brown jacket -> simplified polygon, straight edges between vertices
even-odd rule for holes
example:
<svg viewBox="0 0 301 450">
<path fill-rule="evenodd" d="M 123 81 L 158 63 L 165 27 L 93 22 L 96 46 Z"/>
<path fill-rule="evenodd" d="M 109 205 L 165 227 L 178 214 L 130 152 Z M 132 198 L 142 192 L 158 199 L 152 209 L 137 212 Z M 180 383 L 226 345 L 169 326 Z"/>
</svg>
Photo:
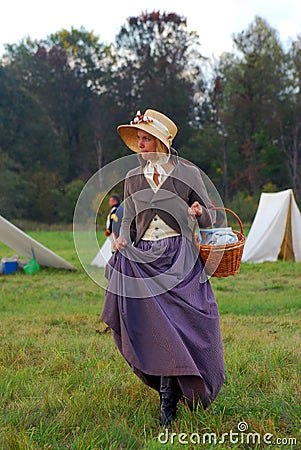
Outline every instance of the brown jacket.
<svg viewBox="0 0 301 450">
<path fill-rule="evenodd" d="M 124 214 L 120 232 L 120 236 L 135 244 L 139 242 L 156 214 L 172 228 L 189 239 L 192 240 L 192 228 L 193 224 L 188 213 L 188 208 L 197 200 L 203 207 L 203 214 L 197 220 L 200 227 L 204 228 L 212 225 L 215 220 L 215 211 L 212 210 L 212 204 L 209 198 L 203 181 L 199 169 L 191 164 L 178 159 L 175 150 L 172 149 L 172 157 L 175 167 L 163 183 L 158 191 L 154 193 L 143 173 L 143 169 L 146 162 L 139 158 L 141 163 L 139 167 L 129 171 L 125 179 L 124 194 Z"/>
</svg>

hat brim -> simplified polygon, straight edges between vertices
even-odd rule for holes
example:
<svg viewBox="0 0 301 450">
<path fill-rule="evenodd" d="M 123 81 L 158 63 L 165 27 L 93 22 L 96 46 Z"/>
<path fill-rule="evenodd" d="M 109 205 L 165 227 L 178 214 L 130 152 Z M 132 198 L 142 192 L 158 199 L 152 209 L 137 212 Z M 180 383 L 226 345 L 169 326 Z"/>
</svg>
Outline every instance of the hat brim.
<svg viewBox="0 0 301 450">
<path fill-rule="evenodd" d="M 120 136 L 126 145 L 134 152 L 139 153 L 140 151 L 138 145 L 137 130 L 142 130 L 146 132 L 159 139 L 167 148 L 169 151 L 171 144 L 167 138 L 162 137 L 162 133 L 153 127 L 152 127 L 151 123 L 137 123 L 139 124 L 127 125 L 121 125 L 117 127 L 117 131 Z"/>
</svg>

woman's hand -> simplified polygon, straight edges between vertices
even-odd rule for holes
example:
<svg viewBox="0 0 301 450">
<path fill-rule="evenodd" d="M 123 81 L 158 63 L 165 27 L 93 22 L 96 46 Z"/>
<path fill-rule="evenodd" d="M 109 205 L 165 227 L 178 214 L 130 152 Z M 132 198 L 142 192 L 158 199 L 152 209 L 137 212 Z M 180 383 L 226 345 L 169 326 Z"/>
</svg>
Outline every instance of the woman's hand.
<svg viewBox="0 0 301 450">
<path fill-rule="evenodd" d="M 116 238 L 114 241 L 113 247 L 114 251 L 119 250 L 124 250 L 128 243 L 127 240 L 121 237 Z"/>
<path fill-rule="evenodd" d="M 201 216 L 203 211 L 203 209 L 199 202 L 195 201 L 188 209 L 188 211 L 189 215 L 194 216 Z"/>
</svg>

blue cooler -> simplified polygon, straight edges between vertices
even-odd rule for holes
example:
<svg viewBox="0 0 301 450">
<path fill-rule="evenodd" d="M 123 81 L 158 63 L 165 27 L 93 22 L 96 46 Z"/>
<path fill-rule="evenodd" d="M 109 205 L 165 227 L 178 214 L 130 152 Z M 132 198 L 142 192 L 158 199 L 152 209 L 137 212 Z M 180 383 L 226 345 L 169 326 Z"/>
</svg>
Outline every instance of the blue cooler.
<svg viewBox="0 0 301 450">
<path fill-rule="evenodd" d="M 3 274 L 9 274 L 13 273 L 17 271 L 17 261 L 6 261 L 4 262 L 3 263 Z"/>
</svg>

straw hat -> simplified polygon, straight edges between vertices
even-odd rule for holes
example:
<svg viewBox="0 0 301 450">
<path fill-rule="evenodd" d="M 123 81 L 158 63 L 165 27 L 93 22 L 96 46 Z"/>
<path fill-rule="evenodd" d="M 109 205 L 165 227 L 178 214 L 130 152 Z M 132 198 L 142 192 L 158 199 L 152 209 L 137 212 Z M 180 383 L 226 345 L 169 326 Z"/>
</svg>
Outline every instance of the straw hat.
<svg viewBox="0 0 301 450">
<path fill-rule="evenodd" d="M 124 142 L 130 149 L 136 152 L 140 152 L 140 149 L 138 148 L 137 129 L 140 129 L 149 133 L 160 140 L 167 148 L 169 151 L 173 140 L 177 133 L 177 127 L 173 121 L 163 114 L 157 111 L 148 108 L 143 115 L 140 111 L 137 111 L 135 118 L 131 121 L 129 125 L 121 125 L 117 127 L 117 131 Z"/>
</svg>

